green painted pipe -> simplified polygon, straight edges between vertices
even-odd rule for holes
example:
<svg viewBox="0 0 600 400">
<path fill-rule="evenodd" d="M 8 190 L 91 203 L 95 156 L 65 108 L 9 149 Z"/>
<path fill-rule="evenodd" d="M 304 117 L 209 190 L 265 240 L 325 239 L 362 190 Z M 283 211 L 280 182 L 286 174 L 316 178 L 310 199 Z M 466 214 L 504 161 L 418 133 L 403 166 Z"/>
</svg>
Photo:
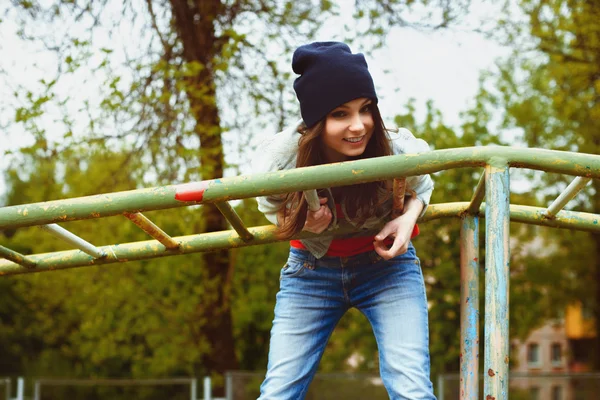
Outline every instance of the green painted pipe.
<svg viewBox="0 0 600 400">
<path fill-rule="evenodd" d="M 600 178 L 600 156 L 595 155 L 536 149 L 501 147 L 472 147 L 375 158 L 260 174 L 232 177 L 194 183 L 137 190 L 0 208 L 0 230 L 74 220 L 96 218 L 120 214 L 179 207 L 194 204 L 209 203 L 319 188 L 348 185 L 405 176 L 412 176 L 463 167 L 483 166 L 497 158 L 507 159 L 510 166 L 592 178 Z"/>
<path fill-rule="evenodd" d="M 156 240 L 145 241 L 98 247 L 107 253 L 106 258 L 96 259 L 78 250 L 74 250 L 32 255 L 26 257 L 37 264 L 34 269 L 26 268 L 10 261 L 0 259 L 0 275 L 9 275 L 96 265 L 100 265 L 184 254 L 188 254 L 221 249 L 242 247 L 284 241 L 277 237 L 275 225 L 248 228 L 254 239 L 246 243 L 234 230 L 219 232 L 191 235 L 172 238 L 180 244 L 179 248 L 170 250 Z M 559 228 L 563 228 L 596 232 L 600 232 L 600 216 L 588 213 L 564 211 L 559 212 L 555 219 L 548 219 L 543 216 L 545 208 L 511 205 L 510 210 L 511 220 L 526 223 Z M 469 206 L 470 202 L 456 202 L 430 205 L 425 214 L 419 221 L 421 223 L 444 218 L 464 216 Z M 331 235 L 341 235 L 353 231 L 350 229 L 327 232 Z M 293 238 L 306 238 L 316 236 L 316 234 L 304 232 Z M 482 218 L 485 214 L 485 204 L 482 204 L 479 214 Z M 364 231 L 365 235 L 374 234 L 378 230 Z"/>
</svg>

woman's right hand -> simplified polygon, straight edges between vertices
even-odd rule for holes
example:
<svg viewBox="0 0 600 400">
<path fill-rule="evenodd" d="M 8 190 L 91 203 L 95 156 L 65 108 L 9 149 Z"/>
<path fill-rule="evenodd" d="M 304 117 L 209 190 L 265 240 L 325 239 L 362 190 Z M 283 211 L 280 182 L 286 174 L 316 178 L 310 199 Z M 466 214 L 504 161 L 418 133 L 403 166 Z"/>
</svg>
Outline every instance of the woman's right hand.
<svg viewBox="0 0 600 400">
<path fill-rule="evenodd" d="M 313 211 L 307 210 L 307 216 L 303 231 L 306 231 L 316 233 L 320 233 L 327 229 L 332 219 L 332 214 L 330 209 L 327 204 L 327 198 L 321 197 L 320 196 L 319 201 L 321 205 L 318 211 Z"/>
</svg>

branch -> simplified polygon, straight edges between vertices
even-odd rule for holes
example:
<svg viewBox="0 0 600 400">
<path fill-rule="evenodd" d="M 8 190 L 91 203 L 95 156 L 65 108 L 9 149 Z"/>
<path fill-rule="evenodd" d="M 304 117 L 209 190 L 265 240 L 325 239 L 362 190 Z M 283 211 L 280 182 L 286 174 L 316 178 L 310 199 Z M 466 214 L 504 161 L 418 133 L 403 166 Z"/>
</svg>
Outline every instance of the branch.
<svg viewBox="0 0 600 400">
<path fill-rule="evenodd" d="M 157 34 L 165 50 L 165 52 L 169 52 L 173 49 L 172 48 L 165 39 L 162 34 L 157 24 L 156 20 L 156 16 L 154 12 L 152 1 L 153 0 L 146 0 L 146 1 L 151 18 L 153 28 Z"/>
</svg>

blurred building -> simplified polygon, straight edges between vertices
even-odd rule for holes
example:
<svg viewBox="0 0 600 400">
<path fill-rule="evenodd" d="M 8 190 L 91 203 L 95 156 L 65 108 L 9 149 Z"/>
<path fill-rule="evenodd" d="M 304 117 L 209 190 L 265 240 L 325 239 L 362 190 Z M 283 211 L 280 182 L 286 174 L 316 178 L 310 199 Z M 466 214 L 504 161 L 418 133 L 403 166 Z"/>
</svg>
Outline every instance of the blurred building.
<svg viewBox="0 0 600 400">
<path fill-rule="evenodd" d="M 527 393 L 530 400 L 577 400 L 588 397 L 575 394 L 583 392 L 579 389 L 589 383 L 571 374 L 591 371 L 591 356 L 590 351 L 592 342 L 596 335 L 593 317 L 589 309 L 577 302 L 566 309 L 564 319 L 550 321 L 543 326 L 533 331 L 525 341 L 511 340 L 511 371 L 514 375 L 511 379 L 511 387 L 518 388 Z"/>
</svg>

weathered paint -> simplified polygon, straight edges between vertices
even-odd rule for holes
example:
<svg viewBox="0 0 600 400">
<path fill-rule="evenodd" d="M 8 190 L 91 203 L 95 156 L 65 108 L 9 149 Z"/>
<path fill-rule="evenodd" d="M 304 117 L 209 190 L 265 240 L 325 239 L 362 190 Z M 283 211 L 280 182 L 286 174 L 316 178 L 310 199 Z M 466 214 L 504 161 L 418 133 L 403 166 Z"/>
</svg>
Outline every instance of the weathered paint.
<svg viewBox="0 0 600 400">
<path fill-rule="evenodd" d="M 231 225 L 239 235 L 245 242 L 252 240 L 253 236 L 248 230 L 245 226 L 243 222 L 235 211 L 228 202 L 221 202 L 215 204 L 219 210 L 225 217 L 229 221 Z"/>
<path fill-rule="evenodd" d="M 201 182 L 189 183 L 176 186 L 175 199 L 179 201 L 186 202 L 202 202 L 204 195 L 205 190 L 208 188 L 210 181 L 203 181 Z M 221 179 L 217 179 L 214 183 L 221 183 Z"/>
<path fill-rule="evenodd" d="M 512 220 L 528 224 L 595 232 L 600 232 L 600 216 L 588 213 L 563 211 L 557 214 L 556 219 L 550 220 L 541 217 L 546 209 L 526 206 L 514 206 L 510 207 Z M 148 254 L 138 254 L 130 260 L 151 258 L 179 254 L 183 254 L 235 247 L 240 247 L 241 238 L 237 232 L 231 231 L 224 231 L 218 233 L 226 236 L 214 236 L 214 233 L 187 236 L 181 237 L 189 242 L 193 238 L 206 236 L 206 240 L 201 241 L 202 245 L 182 252 L 167 252 L 163 250 L 159 251 L 154 248 L 148 248 L 141 244 L 147 242 L 137 242 L 119 245 L 99 247 L 109 254 L 107 249 L 117 248 L 121 246 L 140 246 L 136 251 L 141 252 L 148 251 Z M 466 212 L 470 203 L 466 202 L 431 204 L 422 218 L 419 219 L 419 223 L 445 218 L 462 217 Z M 100 262 L 89 262 L 88 258 L 71 259 L 72 254 L 82 253 L 75 251 L 67 258 L 55 255 L 63 252 L 43 254 L 45 260 L 52 260 L 52 267 L 56 269 L 119 262 L 124 262 L 124 259 L 106 258 Z M 252 241 L 244 243 L 244 246 L 256 245 L 281 241 L 286 241 L 275 236 L 268 236 L 266 242 L 264 234 L 257 238 L 254 228 L 248 228 L 249 232 L 255 237 Z M 11 262 L 0 259 L 0 275 L 14 270 L 15 264 Z M 337 230 L 326 233 L 331 236 L 342 235 L 353 230 Z M 46 267 L 45 269 L 36 269 L 32 271 L 26 271 L 18 270 L 18 273 L 43 271 L 51 268 Z M 485 216 L 485 204 L 481 205 L 479 217 Z M 26 256 L 33 260 L 37 260 L 39 255 Z M 363 233 L 377 233 L 380 226 L 372 231 Z M 226 243 L 220 242 L 222 237 L 227 237 Z M 178 242 L 182 238 L 173 238 Z M 198 238 L 194 243 L 200 243 Z M 161 244 L 156 240 L 155 245 Z M 68 266 L 62 266 L 65 262 Z"/>
<path fill-rule="evenodd" d="M 460 359 L 460 400 L 477 400 L 479 395 L 478 375 L 479 359 L 479 217 L 467 214 L 462 220 L 461 235 L 461 264 L 461 322 Z"/>
<path fill-rule="evenodd" d="M 181 245 L 176 249 L 168 249 L 162 244 L 155 240 L 144 241 L 99 247 L 108 254 L 105 258 L 97 259 L 77 250 L 72 250 L 32 255 L 27 257 L 37 264 L 35 269 L 29 269 L 7 260 L 0 260 L 0 275 L 7 275 L 20 274 L 41 271 L 56 270 L 87 266 L 110 264 L 139 260 L 223 249 L 244 247 L 251 245 L 273 243 L 281 240 L 278 235 L 276 227 L 272 225 L 249 228 L 254 240 L 246 242 L 234 230 L 191 235 L 172 238 Z M 339 229 L 335 231 L 327 232 L 327 236 L 342 235 L 355 231 L 348 225 L 345 229 Z M 322 235 L 306 232 L 302 232 L 292 238 L 298 239 L 308 238 Z M 366 235 L 375 235 L 379 228 L 363 232 Z"/>
<path fill-rule="evenodd" d="M 509 391 L 508 359 L 509 353 L 509 224 L 510 213 L 509 208 L 509 197 L 510 193 L 508 164 L 503 160 L 498 158 L 491 160 L 493 164 L 485 167 L 486 187 L 486 249 L 485 272 L 485 323 L 484 372 L 484 395 L 488 398 L 493 398 L 497 400 L 507 400 Z"/>
<path fill-rule="evenodd" d="M 29 258 L 17 252 L 3 246 L 0 246 L 0 256 L 12 262 L 22 266 L 30 269 L 35 267 L 36 263 Z"/>
<path fill-rule="evenodd" d="M 56 224 L 41 225 L 40 228 L 48 232 L 62 240 L 68 243 L 82 251 L 96 258 L 100 258 L 106 256 L 103 252 L 95 246 L 74 234 Z"/>
<path fill-rule="evenodd" d="M 393 178 L 393 199 L 392 218 L 395 218 L 403 214 L 404 209 L 404 205 L 406 190 L 406 178 Z"/>
<path fill-rule="evenodd" d="M 468 208 L 467 212 L 471 214 L 477 214 L 481 204 L 485 196 L 485 173 L 483 173 L 480 178 L 470 202 L 469 208 Z"/>
<path fill-rule="evenodd" d="M 130 220 L 139 227 L 145 232 L 157 240 L 161 243 L 168 249 L 172 249 L 176 248 L 180 245 L 175 241 L 159 227 L 141 213 L 124 213 L 124 216 Z"/>
<path fill-rule="evenodd" d="M 309 210 L 310 210 L 314 212 L 318 211 L 320 208 L 320 203 L 318 195 L 316 190 L 314 189 L 310 189 L 312 190 L 308 190 L 304 191 L 304 195 L 308 205 Z"/>
<path fill-rule="evenodd" d="M 211 203 L 261 196 L 286 193 L 311 189 L 369 182 L 404 176 L 420 175 L 460 167 L 483 166 L 496 155 L 508 159 L 511 166 L 529 168 L 600 179 L 600 156 L 538 149 L 523 149 L 504 147 L 476 147 L 468 148 L 440 150 L 414 155 L 399 155 L 366 159 L 262 174 L 224 178 L 214 181 L 137 190 L 25 205 L 0 208 L 0 230 L 26 226 L 41 225 L 56 222 L 109 216 L 130 212 L 139 212 L 185 206 L 195 204 L 202 193 L 202 203 Z M 174 197 L 179 189 L 181 196 L 189 192 L 192 200 L 183 202 Z M 360 175 L 353 174 L 352 170 L 365 170 Z M 27 209 L 27 215 L 22 214 Z"/>
<path fill-rule="evenodd" d="M 559 196 L 548 208 L 544 214 L 544 217 L 549 218 L 554 218 L 557 212 L 559 211 L 571 200 L 592 180 L 589 178 L 576 177 L 569 185 Z"/>
<path fill-rule="evenodd" d="M 548 219 L 544 217 L 545 209 L 537 207 L 518 205 L 510 205 L 510 217 L 512 222 L 518 222 L 535 225 L 592 232 L 600 232 L 600 215 L 590 213 L 569 211 L 562 211 L 558 213 L 554 219 Z M 421 223 L 443 218 L 454 217 L 461 217 L 467 213 L 471 203 L 467 202 L 454 202 L 450 203 L 445 203 L 429 205 L 427 211 L 418 221 Z M 486 205 L 484 202 L 480 207 L 478 216 L 485 217 L 485 211 Z"/>
<path fill-rule="evenodd" d="M 553 219 L 548 219 L 545 215 L 545 209 L 535 207 L 518 205 L 510 205 L 511 215 L 511 221 L 550 227 L 593 232 L 600 232 L 600 215 L 596 214 L 582 212 L 564 211 L 559 211 Z"/>
</svg>

